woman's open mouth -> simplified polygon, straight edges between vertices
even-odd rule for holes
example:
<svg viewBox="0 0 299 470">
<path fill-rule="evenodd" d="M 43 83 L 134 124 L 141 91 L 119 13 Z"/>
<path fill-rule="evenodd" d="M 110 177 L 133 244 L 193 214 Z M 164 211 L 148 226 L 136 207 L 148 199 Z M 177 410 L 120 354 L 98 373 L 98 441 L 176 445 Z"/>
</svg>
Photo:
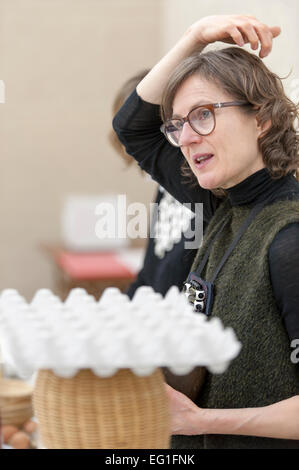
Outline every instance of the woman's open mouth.
<svg viewBox="0 0 299 470">
<path fill-rule="evenodd" d="M 204 153 L 200 154 L 194 154 L 192 158 L 195 165 L 197 169 L 202 169 L 207 166 L 214 156 L 214 154 L 208 153 Z"/>
</svg>

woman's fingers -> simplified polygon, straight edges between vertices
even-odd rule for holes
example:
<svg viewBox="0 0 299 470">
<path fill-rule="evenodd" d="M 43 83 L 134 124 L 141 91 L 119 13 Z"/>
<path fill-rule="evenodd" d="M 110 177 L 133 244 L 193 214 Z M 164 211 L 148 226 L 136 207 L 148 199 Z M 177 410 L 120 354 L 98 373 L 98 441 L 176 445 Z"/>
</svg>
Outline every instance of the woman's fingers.
<svg viewBox="0 0 299 470">
<path fill-rule="evenodd" d="M 274 38 L 278 36 L 281 32 L 281 28 L 278 26 L 274 26 L 269 28 L 273 37 Z"/>
<path fill-rule="evenodd" d="M 264 24 L 259 22 L 255 22 L 255 28 L 254 28 L 258 37 L 260 45 L 260 49 L 259 56 L 262 58 L 266 57 L 271 51 L 272 49 L 272 45 L 273 37 L 272 33 L 270 29 L 267 25 Z"/>
<path fill-rule="evenodd" d="M 207 17 L 194 24 L 195 30 L 197 30 L 198 39 L 200 43 L 205 44 L 217 41 L 236 44 L 242 46 L 248 42 L 254 51 L 260 46 L 260 57 L 264 57 L 271 52 L 273 38 L 277 37 L 281 31 L 278 26 L 270 27 L 256 19 L 254 16 L 244 15 L 221 15 L 219 16 Z"/>
<path fill-rule="evenodd" d="M 245 43 L 247 43 L 248 42 L 253 50 L 256 50 L 258 47 L 260 38 L 252 24 L 248 23 L 249 24 L 244 24 L 243 28 L 242 26 L 243 38 L 245 34 L 245 38 L 246 36 Z"/>
<path fill-rule="evenodd" d="M 259 54 L 260 57 L 263 58 L 265 57 L 271 52 L 273 43 L 273 38 L 277 37 L 280 34 L 281 30 L 280 28 L 276 26 L 272 27 L 268 27 L 267 25 L 260 23 L 259 23 L 255 26 L 255 30 L 259 40 L 261 46 Z"/>
<path fill-rule="evenodd" d="M 255 20 L 250 20 L 252 21 L 242 23 L 242 25 L 230 27 L 229 34 L 232 40 L 233 41 L 225 39 L 224 42 L 233 42 L 238 45 L 242 46 L 248 42 L 253 50 L 257 50 L 260 44 L 260 49 L 259 56 L 262 58 L 266 57 L 272 50 L 273 38 L 278 36 L 281 31 L 279 27 L 270 27 Z"/>
<path fill-rule="evenodd" d="M 244 38 L 241 32 L 236 26 L 232 27 L 231 28 L 229 31 L 230 38 L 228 39 L 226 39 L 222 42 L 234 43 L 242 47 L 246 42 L 246 38 Z"/>
</svg>

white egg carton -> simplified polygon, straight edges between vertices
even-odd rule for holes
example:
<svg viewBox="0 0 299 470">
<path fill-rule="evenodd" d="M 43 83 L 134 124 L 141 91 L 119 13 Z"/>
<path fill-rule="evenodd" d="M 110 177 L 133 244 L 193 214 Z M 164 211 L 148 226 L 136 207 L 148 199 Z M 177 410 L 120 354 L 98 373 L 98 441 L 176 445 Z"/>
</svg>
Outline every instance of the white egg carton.
<svg viewBox="0 0 299 470">
<path fill-rule="evenodd" d="M 159 203 L 158 218 L 155 223 L 154 230 L 155 253 L 158 258 L 163 258 L 166 252 L 170 251 L 176 243 L 179 243 L 183 234 L 187 231 L 190 226 L 191 220 L 196 216 L 190 209 L 173 198 L 169 193 L 165 192 L 163 197 Z"/>
<path fill-rule="evenodd" d="M 51 369 L 60 377 L 72 377 L 81 369 L 91 369 L 97 375 L 103 377 L 112 376 L 118 369 L 129 368 L 137 375 L 144 376 L 151 374 L 158 366 L 169 367 L 174 374 L 187 374 L 196 366 L 206 366 L 211 373 L 223 373 L 231 362 L 239 353 L 241 346 L 232 329 L 224 328 L 219 318 L 207 319 L 206 315 L 195 313 L 185 297 L 176 287 L 172 287 L 164 298 L 149 287 L 142 286 L 137 290 L 132 300 L 115 288 L 107 288 L 98 302 L 83 289 L 73 289 L 64 303 L 48 289 L 38 290 L 29 304 L 16 290 L 10 289 L 3 290 L 0 297 L 0 342 L 2 346 L 4 363 L 12 361 L 20 377 L 29 377 L 39 369 Z"/>
</svg>

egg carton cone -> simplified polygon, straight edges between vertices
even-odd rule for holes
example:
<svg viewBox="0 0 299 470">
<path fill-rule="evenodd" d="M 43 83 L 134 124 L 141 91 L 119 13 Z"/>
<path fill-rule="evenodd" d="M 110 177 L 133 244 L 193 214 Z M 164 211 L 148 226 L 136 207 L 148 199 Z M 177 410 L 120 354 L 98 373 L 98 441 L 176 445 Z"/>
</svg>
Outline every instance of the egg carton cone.
<svg viewBox="0 0 299 470">
<path fill-rule="evenodd" d="M 174 374 L 186 374 L 197 366 L 205 366 L 213 373 L 223 373 L 232 361 L 239 353 L 241 346 L 232 328 L 224 328 L 219 318 L 208 319 L 203 314 L 195 313 L 182 292 L 172 286 L 164 297 L 148 286 L 141 286 L 136 292 L 132 300 L 115 288 L 106 288 L 98 302 L 83 289 L 72 289 L 64 303 L 49 290 L 45 289 L 38 290 L 29 304 L 15 291 L 11 289 L 2 292 L 0 296 L 0 343 L 3 347 L 3 360 L 12 362 L 20 377 L 29 377 L 40 369 L 49 369 L 54 371 L 57 376 L 72 378 L 79 370 L 90 369 L 97 375 L 103 377 L 111 376 L 120 369 L 130 369 L 137 375 L 143 376 L 150 375 L 157 367 L 168 367 Z"/>
</svg>

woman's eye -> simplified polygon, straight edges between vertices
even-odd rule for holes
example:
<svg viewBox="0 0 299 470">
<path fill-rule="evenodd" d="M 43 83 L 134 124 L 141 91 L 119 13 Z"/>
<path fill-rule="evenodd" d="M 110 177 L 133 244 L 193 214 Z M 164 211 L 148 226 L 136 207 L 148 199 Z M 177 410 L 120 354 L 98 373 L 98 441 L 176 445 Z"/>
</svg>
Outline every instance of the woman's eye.
<svg viewBox="0 0 299 470">
<path fill-rule="evenodd" d="M 192 115 L 190 116 L 192 120 L 202 121 L 210 119 L 212 115 L 211 111 L 208 109 L 201 108 L 193 111 Z"/>
<path fill-rule="evenodd" d="M 179 120 L 174 121 L 170 122 L 168 126 L 167 125 L 167 129 L 169 132 L 173 132 L 181 129 L 182 125 L 182 122 Z"/>
<path fill-rule="evenodd" d="M 208 119 L 211 115 L 211 111 L 207 109 L 205 109 L 201 111 L 200 116 L 201 119 Z"/>
</svg>

